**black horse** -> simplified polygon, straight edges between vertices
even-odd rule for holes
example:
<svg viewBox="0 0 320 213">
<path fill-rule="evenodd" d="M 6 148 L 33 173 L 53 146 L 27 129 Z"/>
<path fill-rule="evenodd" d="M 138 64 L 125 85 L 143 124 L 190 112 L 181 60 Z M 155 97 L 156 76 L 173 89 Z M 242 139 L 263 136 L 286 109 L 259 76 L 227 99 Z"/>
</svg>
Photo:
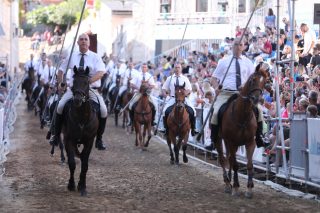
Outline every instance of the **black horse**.
<svg viewBox="0 0 320 213">
<path fill-rule="evenodd" d="M 67 104 L 64 109 L 63 116 L 64 117 L 62 130 L 64 138 L 64 143 L 68 159 L 70 173 L 70 177 L 68 185 L 68 189 L 71 191 L 75 190 L 74 174 L 76 166 L 75 159 L 75 155 L 80 154 L 81 166 L 80 179 L 77 187 L 83 197 L 87 194 L 86 187 L 86 175 L 88 168 L 88 164 L 89 156 L 91 152 L 94 140 L 96 136 L 98 128 L 98 114 L 95 103 L 89 100 L 89 70 L 88 66 L 85 70 L 74 67 L 74 78 L 72 90 L 73 98 Z M 84 147 L 80 153 L 78 147 L 81 143 Z"/>
<path fill-rule="evenodd" d="M 110 106 L 109 110 L 110 114 L 114 113 L 115 119 L 115 126 L 118 126 L 118 117 L 121 107 L 119 103 L 120 103 L 120 99 L 119 95 L 120 85 L 121 75 L 116 74 L 116 83 L 115 87 L 111 90 L 109 94 Z"/>
<path fill-rule="evenodd" d="M 29 110 L 33 109 L 32 104 L 33 106 L 31 98 L 33 89 L 35 82 L 35 71 L 33 67 L 30 67 L 28 70 L 27 75 L 23 82 L 22 83 L 22 88 L 21 86 L 22 93 L 24 89 L 26 93 L 26 98 L 28 109 Z"/>
</svg>

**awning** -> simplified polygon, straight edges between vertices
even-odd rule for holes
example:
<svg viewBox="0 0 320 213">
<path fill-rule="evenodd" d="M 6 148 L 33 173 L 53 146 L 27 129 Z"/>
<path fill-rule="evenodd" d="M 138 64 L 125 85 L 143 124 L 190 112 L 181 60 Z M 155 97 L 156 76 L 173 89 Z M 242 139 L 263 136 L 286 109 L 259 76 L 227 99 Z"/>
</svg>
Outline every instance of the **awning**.
<svg viewBox="0 0 320 213">
<path fill-rule="evenodd" d="M 5 36 L 5 33 L 1 24 L 0 22 L 0 36 Z"/>
</svg>

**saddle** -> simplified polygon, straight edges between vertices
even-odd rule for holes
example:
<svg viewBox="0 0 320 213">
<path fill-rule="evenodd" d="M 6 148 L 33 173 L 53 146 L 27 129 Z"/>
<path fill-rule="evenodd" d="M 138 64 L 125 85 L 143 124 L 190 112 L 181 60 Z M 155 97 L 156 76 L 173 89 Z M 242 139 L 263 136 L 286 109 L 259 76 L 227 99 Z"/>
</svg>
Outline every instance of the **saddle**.
<svg viewBox="0 0 320 213">
<path fill-rule="evenodd" d="M 222 122 L 223 115 L 224 113 L 232 102 L 236 99 L 238 98 L 239 94 L 233 94 L 227 101 L 227 102 L 222 105 L 219 110 L 218 115 L 218 125 L 221 126 Z"/>
<path fill-rule="evenodd" d="M 100 115 L 100 105 L 94 101 L 93 100 L 89 100 L 93 111 L 97 114 L 98 118 L 102 117 Z M 62 114 L 64 118 L 66 118 L 69 110 L 73 102 L 73 100 L 71 99 L 67 101 L 63 110 L 63 114 Z"/>
</svg>

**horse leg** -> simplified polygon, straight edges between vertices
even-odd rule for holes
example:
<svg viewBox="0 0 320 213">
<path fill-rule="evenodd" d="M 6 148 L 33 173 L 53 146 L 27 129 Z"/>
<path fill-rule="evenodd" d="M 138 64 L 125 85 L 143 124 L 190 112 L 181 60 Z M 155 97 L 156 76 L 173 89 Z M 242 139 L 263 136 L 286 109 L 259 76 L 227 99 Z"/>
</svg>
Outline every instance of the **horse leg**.
<svg viewBox="0 0 320 213">
<path fill-rule="evenodd" d="M 76 164 L 74 154 L 74 152 L 71 148 L 70 150 L 70 145 L 68 145 L 67 147 L 66 145 L 66 150 L 68 159 L 68 163 L 69 167 L 70 175 L 68 186 L 68 190 L 71 191 L 75 191 L 75 190 L 74 173 L 76 168 Z M 72 141 L 68 142 L 71 143 L 71 142 Z"/>
<path fill-rule="evenodd" d="M 139 124 L 136 124 L 135 122 L 135 129 L 136 135 L 135 146 L 138 146 L 139 142 L 139 137 L 140 129 Z"/>
<path fill-rule="evenodd" d="M 180 143 L 178 140 L 178 143 L 175 137 L 173 140 L 174 147 L 175 159 L 175 164 L 178 165 L 179 165 L 179 157 Z M 179 140 L 181 139 L 177 139 Z"/>
<path fill-rule="evenodd" d="M 148 127 L 146 123 L 143 127 L 142 143 L 142 150 L 145 150 L 146 145 L 145 147 L 146 143 L 146 135 L 147 127 Z"/>
<path fill-rule="evenodd" d="M 80 156 L 81 162 L 81 168 L 80 177 L 77 188 L 80 192 L 82 197 L 87 195 L 86 186 L 86 176 L 88 169 L 88 163 L 89 157 L 92 147 L 93 143 L 93 139 L 92 138 L 90 142 L 89 140 L 87 145 L 84 145 L 84 147 L 82 151 Z"/>
<path fill-rule="evenodd" d="M 51 156 L 55 155 L 54 154 L 54 146 L 53 144 L 50 152 Z"/>
<path fill-rule="evenodd" d="M 125 128 L 126 124 L 125 126 L 126 120 L 126 113 L 128 112 L 124 111 L 123 114 L 123 119 L 122 128 L 125 129 Z"/>
<path fill-rule="evenodd" d="M 186 153 L 187 147 L 187 143 L 189 134 L 189 130 L 185 137 L 183 141 L 182 150 L 183 148 L 183 161 L 184 163 L 188 163 L 188 159 Z"/>
<path fill-rule="evenodd" d="M 115 126 L 118 126 L 118 113 L 116 109 L 114 110 L 115 116 Z"/>
<path fill-rule="evenodd" d="M 63 152 L 64 146 L 63 144 L 60 140 L 59 146 L 61 153 L 60 158 L 61 156 L 61 163 L 63 164 L 65 161 L 64 150 Z M 54 148 L 54 145 L 53 146 Z"/>
<path fill-rule="evenodd" d="M 239 195 L 239 186 L 238 171 L 238 164 L 236 158 L 236 154 L 237 148 L 238 147 L 234 146 L 230 148 L 229 158 L 230 168 L 230 173 L 229 177 L 231 180 L 231 168 L 233 169 L 234 173 L 233 179 L 234 177 L 233 190 L 232 195 L 238 197 Z"/>
<path fill-rule="evenodd" d="M 223 177 L 225 184 L 225 193 L 231 193 L 232 188 L 231 187 L 230 180 L 226 171 L 225 166 L 225 158 L 223 153 L 222 144 L 221 138 L 219 136 L 217 143 L 215 143 L 218 154 L 218 159 L 221 166 L 223 170 Z"/>
<path fill-rule="evenodd" d="M 251 197 L 252 199 L 253 195 L 252 189 L 254 186 L 253 179 L 253 175 L 254 171 L 253 168 L 253 164 L 252 159 L 255 148 L 255 141 L 253 140 L 252 142 L 247 145 L 246 145 L 247 163 L 248 180 L 247 185 L 247 191 L 245 193 L 245 197 L 250 199 Z"/>
<path fill-rule="evenodd" d="M 148 137 L 146 143 L 145 142 L 145 147 L 148 147 L 150 139 L 151 139 L 151 125 L 148 125 L 148 129 L 147 127 L 148 133 Z"/>
<path fill-rule="evenodd" d="M 169 136 L 168 134 L 167 140 L 167 144 L 169 148 L 170 154 L 170 163 L 173 164 L 174 164 L 174 157 L 171 145 L 171 141 Z"/>
</svg>

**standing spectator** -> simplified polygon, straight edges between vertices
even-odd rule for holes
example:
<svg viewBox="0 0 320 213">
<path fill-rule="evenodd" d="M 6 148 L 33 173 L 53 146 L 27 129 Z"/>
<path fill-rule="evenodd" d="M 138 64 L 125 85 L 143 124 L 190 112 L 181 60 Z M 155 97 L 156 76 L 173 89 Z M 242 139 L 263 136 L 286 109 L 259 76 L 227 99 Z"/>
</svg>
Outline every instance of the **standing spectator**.
<svg viewBox="0 0 320 213">
<path fill-rule="evenodd" d="M 312 69 L 318 65 L 320 64 L 320 58 L 319 51 L 316 46 L 315 48 L 314 46 L 313 51 L 313 55 L 311 59 L 310 65 L 311 69 Z"/>
<path fill-rule="evenodd" d="M 301 55 L 302 61 L 301 61 L 304 66 L 306 67 L 308 63 L 309 63 L 312 56 L 313 51 L 313 47 L 315 46 L 316 39 L 316 35 L 314 31 L 310 30 L 306 23 L 302 23 L 300 27 L 300 29 L 303 35 L 304 41 L 304 47 L 303 51 Z"/>
<path fill-rule="evenodd" d="M 271 29 L 275 27 L 276 16 L 274 14 L 272 9 L 270 8 L 269 7 L 268 14 L 265 18 L 264 25 L 266 29 L 273 30 Z"/>
<path fill-rule="evenodd" d="M 288 19 L 287 21 L 287 19 L 285 16 L 282 20 L 282 21 L 284 24 L 284 28 L 285 34 L 288 34 L 289 32 L 290 23 Z"/>
</svg>

